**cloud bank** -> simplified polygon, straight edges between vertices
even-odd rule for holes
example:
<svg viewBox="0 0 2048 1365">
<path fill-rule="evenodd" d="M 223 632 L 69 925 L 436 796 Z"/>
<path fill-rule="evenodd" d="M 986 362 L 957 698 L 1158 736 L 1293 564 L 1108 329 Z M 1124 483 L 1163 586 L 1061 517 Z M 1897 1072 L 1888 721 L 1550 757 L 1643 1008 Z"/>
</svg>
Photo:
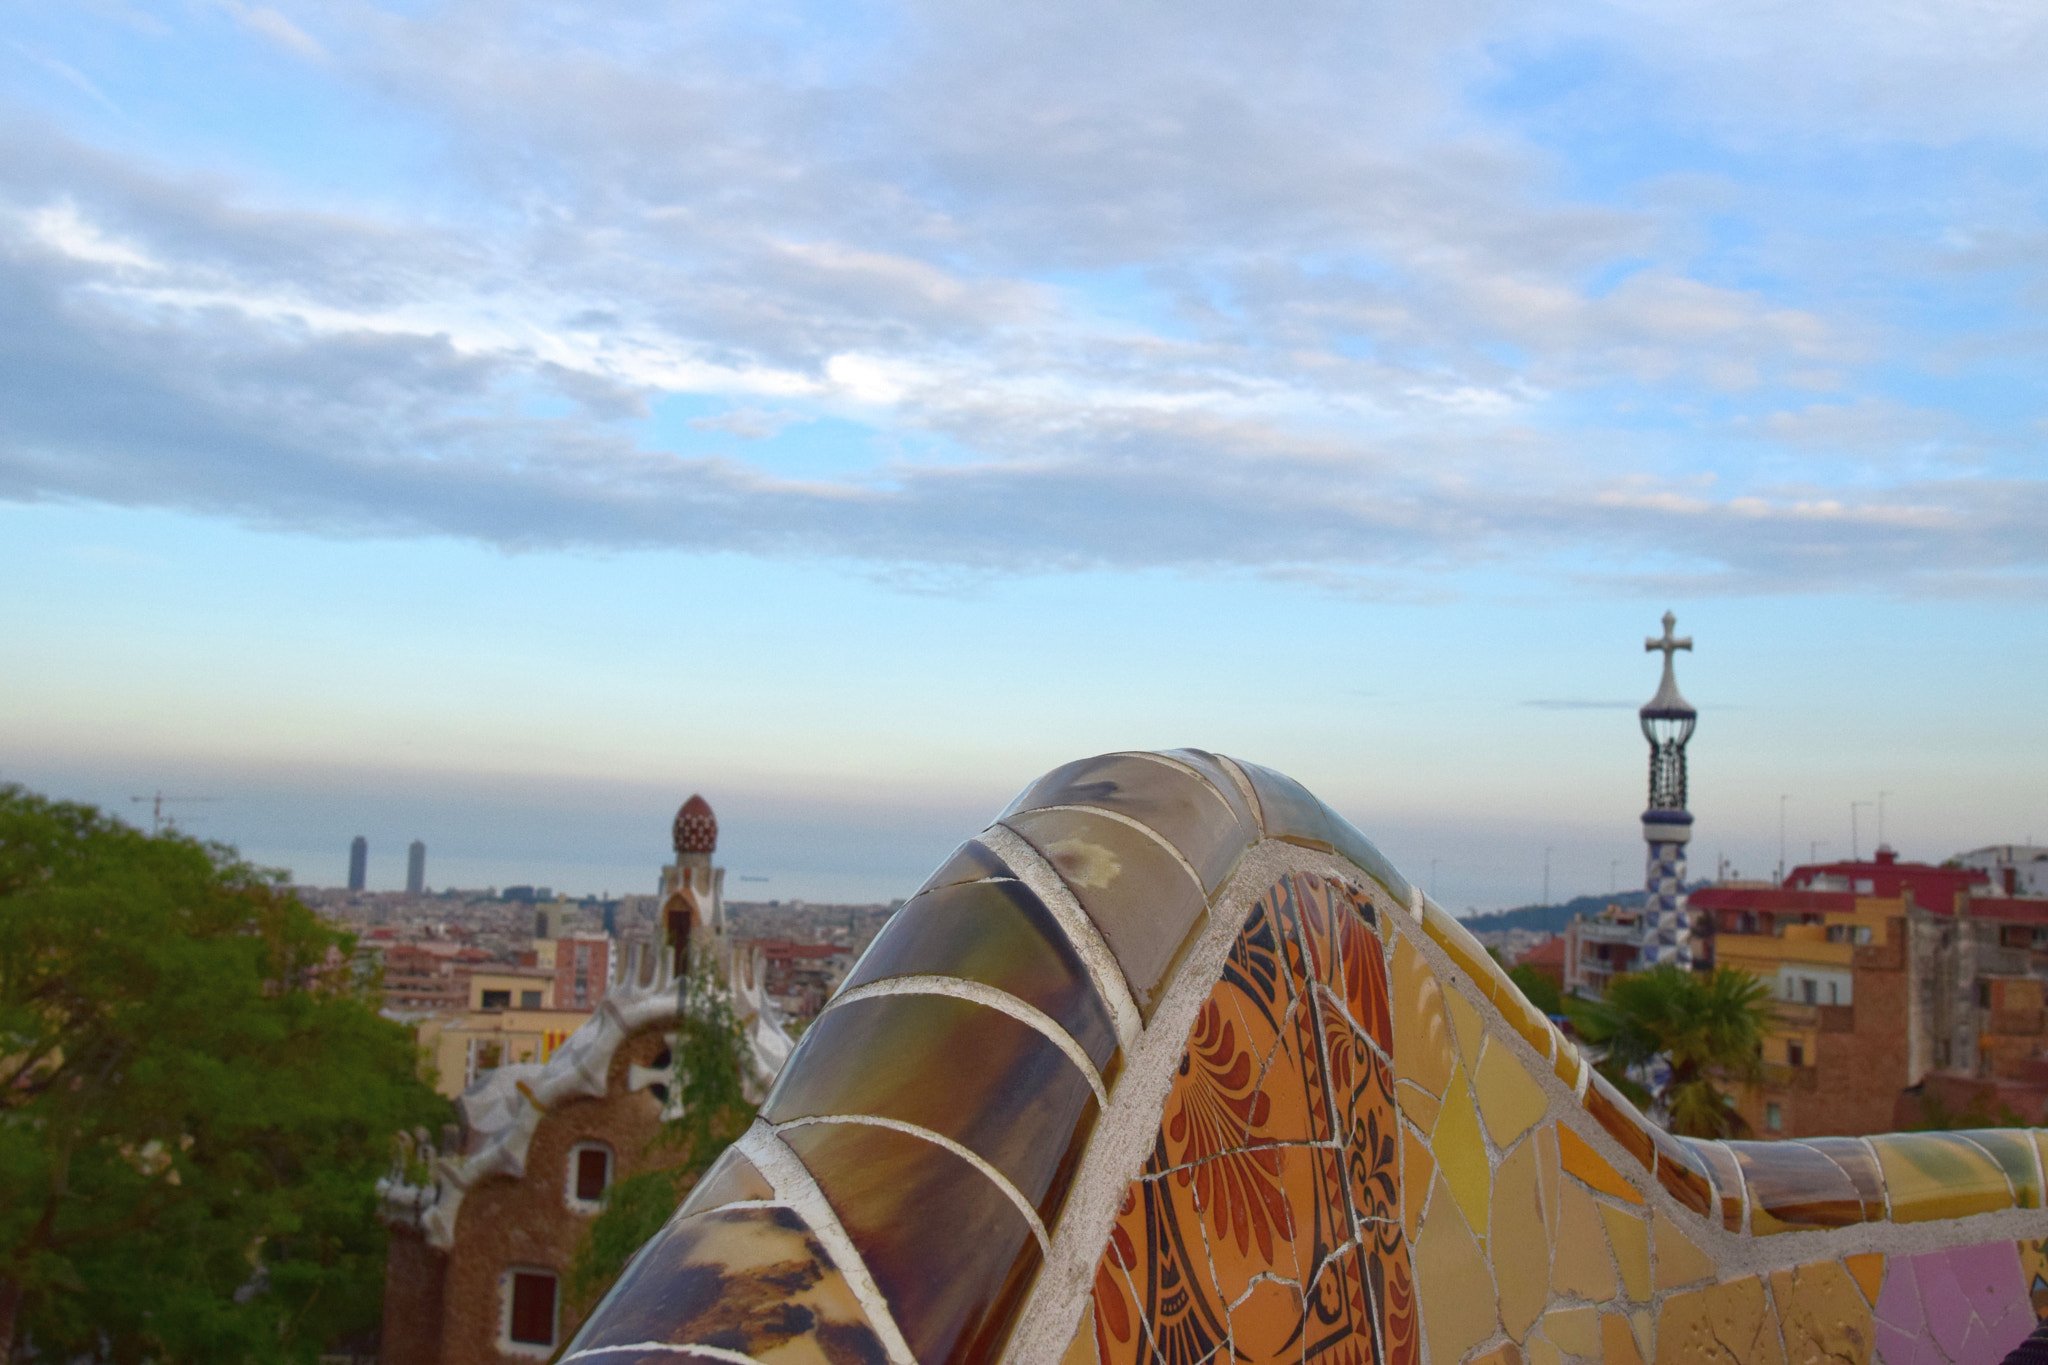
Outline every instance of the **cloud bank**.
<svg viewBox="0 0 2048 1365">
<path fill-rule="evenodd" d="M 2043 16 L 1988 2 L 1973 25 L 1900 0 L 1847 24 L 1771 6 L 1302 6 L 1281 16 L 1223 5 L 754 7 L 584 8 L 571 26 L 545 6 L 227 7 L 212 38 L 378 108 L 431 144 L 376 195 L 313 194 L 253 171 L 234 181 L 30 108 L 0 135 L 0 498 L 165 507 L 330 535 L 455 535 L 516 549 L 662 548 L 847 559 L 883 572 L 1006 573 L 1102 567 L 1246 570 L 1366 595 L 1424 596 L 1464 571 L 1504 570 L 1575 590 L 1860 591 L 2041 597 L 2048 578 L 2038 381 L 2045 231 L 2036 210 L 1985 186 L 1989 168 L 2041 169 Z M 168 12 L 125 42 L 199 42 L 191 12 Z M 43 44 L 35 50 L 117 106 L 123 91 Z"/>
</svg>

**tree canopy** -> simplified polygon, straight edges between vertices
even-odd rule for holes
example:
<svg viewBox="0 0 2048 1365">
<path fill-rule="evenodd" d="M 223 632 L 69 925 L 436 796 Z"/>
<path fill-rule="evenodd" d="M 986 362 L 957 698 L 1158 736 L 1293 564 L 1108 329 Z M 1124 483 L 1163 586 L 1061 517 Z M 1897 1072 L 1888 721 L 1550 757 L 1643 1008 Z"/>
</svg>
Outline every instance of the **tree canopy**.
<svg viewBox="0 0 2048 1365">
<path fill-rule="evenodd" d="M 1633 1099 L 1662 1110 L 1673 1132 L 1708 1138 L 1739 1136 L 1747 1127 L 1721 1085 L 1756 1085 L 1761 1078 L 1760 1043 L 1772 1026 L 1769 986 L 1757 977 L 1725 967 L 1700 974 L 1670 964 L 1615 977 L 1601 1000 L 1571 1004 L 1579 1036 L 1604 1055 L 1597 1068 Z M 1652 1093 L 1635 1079 L 1660 1059 L 1669 1064 L 1668 1078 Z"/>
<path fill-rule="evenodd" d="M 150 836 L 91 809 L 0 785 L 0 1359 L 217 1362 L 311 1360 L 326 1343 L 375 1326 L 379 1315 L 385 1247 L 372 1192 L 397 1130 L 450 1118 L 449 1106 L 419 1078 L 414 1043 L 405 1028 L 382 1019 L 349 963 L 350 940 L 229 849 L 168 831 Z"/>
</svg>

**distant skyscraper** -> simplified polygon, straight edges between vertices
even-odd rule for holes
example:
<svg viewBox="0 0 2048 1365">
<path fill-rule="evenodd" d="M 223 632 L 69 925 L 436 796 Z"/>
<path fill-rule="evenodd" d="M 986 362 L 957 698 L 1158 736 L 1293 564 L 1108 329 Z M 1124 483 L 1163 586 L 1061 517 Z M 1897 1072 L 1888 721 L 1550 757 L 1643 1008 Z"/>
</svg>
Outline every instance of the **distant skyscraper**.
<svg viewBox="0 0 2048 1365">
<path fill-rule="evenodd" d="M 347 888 L 352 891 L 361 891 L 365 889 L 366 883 L 368 845 L 365 837 L 359 835 L 354 838 L 350 846 L 349 865 Z"/>
<path fill-rule="evenodd" d="M 1673 664 L 1675 650 L 1692 650 L 1691 638 L 1674 638 L 1675 615 L 1667 611 L 1662 619 L 1663 637 L 1646 639 L 1645 650 L 1664 652 L 1662 680 L 1655 696 L 1638 711 L 1642 731 L 1650 745 L 1649 804 L 1641 819 L 1647 847 L 1646 896 L 1638 961 L 1646 967 L 1668 962 L 1682 967 L 1691 965 L 1691 947 L 1683 887 L 1693 818 L 1687 809 L 1686 746 L 1695 729 L 1697 712 L 1678 691 Z"/>
<path fill-rule="evenodd" d="M 425 880 L 426 847 L 422 841 L 416 840 L 411 843 L 408 854 L 407 893 L 415 895 L 424 894 Z"/>
</svg>

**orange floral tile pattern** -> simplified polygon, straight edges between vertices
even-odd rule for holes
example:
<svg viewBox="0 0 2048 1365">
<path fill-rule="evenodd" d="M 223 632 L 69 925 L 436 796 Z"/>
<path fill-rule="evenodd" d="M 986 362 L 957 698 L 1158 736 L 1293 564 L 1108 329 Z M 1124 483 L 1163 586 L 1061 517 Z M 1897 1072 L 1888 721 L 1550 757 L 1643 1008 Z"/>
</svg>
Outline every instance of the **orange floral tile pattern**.
<svg viewBox="0 0 2048 1365">
<path fill-rule="evenodd" d="M 1095 1276 L 1091 1317 L 1100 1365 L 1221 1365 L 1420 1365 L 1419 1320 L 1402 1207 L 1387 965 L 1367 899 L 1340 883 L 1302 872 L 1280 880 L 1254 908 L 1195 1023 L 1165 1106 L 1151 1157 L 1124 1197 Z"/>
</svg>

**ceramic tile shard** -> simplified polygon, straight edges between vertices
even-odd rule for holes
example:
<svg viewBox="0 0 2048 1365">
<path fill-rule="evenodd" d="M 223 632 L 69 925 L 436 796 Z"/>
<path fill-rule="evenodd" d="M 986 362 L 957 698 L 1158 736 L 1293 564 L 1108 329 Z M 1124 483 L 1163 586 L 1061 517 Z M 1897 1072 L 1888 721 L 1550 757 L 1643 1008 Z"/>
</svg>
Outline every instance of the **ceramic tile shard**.
<svg viewBox="0 0 2048 1365">
<path fill-rule="evenodd" d="M 1003 823 L 1045 857 L 1058 872 L 1114 954 L 1142 1015 L 1149 1020 L 1172 964 L 1205 915 L 1206 895 L 1184 866 L 1156 838 L 1102 814 L 1064 809 L 1023 812 Z"/>
<path fill-rule="evenodd" d="M 1398 1078 L 1437 1098 L 1441 1096 L 1457 1059 L 1457 1042 L 1446 1008 L 1442 987 L 1405 934 L 1395 940 L 1391 973 L 1394 1020 L 1394 1059 Z"/>
<path fill-rule="evenodd" d="M 1503 1158 L 1496 1170 L 1491 1201 L 1491 1228 L 1487 1244 L 1494 1267 L 1502 1325 L 1512 1339 L 1521 1342 L 1540 1315 L 1549 1297 L 1550 1250 L 1544 1234 L 1545 1215 L 1539 1190 L 1536 1145 L 1525 1141 Z"/>
<path fill-rule="evenodd" d="M 1599 1209 L 1623 1288 L 1630 1300 L 1646 1303 L 1651 1297 L 1651 1278 L 1649 1228 L 1642 1218 L 1611 1205 L 1601 1204 Z"/>
<path fill-rule="evenodd" d="M 1652 1228 L 1655 1269 L 1655 1288 L 1659 1290 L 1678 1288 L 1715 1276 L 1717 1269 L 1715 1262 L 1694 1243 L 1676 1223 L 1659 1211 L 1652 1214 Z"/>
<path fill-rule="evenodd" d="M 1551 1309 L 1542 1319 L 1542 1330 L 1545 1337 L 1565 1353 L 1583 1357 L 1597 1357 L 1601 1350 L 1599 1311 L 1596 1306 L 1583 1306 Z"/>
<path fill-rule="evenodd" d="M 1980 1147 L 1947 1132 L 1879 1135 L 1870 1139 L 1883 1169 L 1893 1222 L 1906 1223 L 1955 1218 L 2014 1206 L 2013 1191 L 2001 1167 Z"/>
<path fill-rule="evenodd" d="M 1112 811 L 1146 826 L 1181 853 L 1200 879 L 1205 897 L 1216 894 L 1258 834 L 1241 800 L 1233 804 L 1220 789 L 1179 763 L 1143 754 L 1107 754 L 1067 764 L 1033 784 L 1000 818 L 1007 823 L 1014 814 L 1051 807 L 1082 807 Z"/>
<path fill-rule="evenodd" d="M 1843 1264 L 1867 1302 L 1874 1306 L 1877 1301 L 1883 1280 L 1885 1257 L 1878 1252 L 1844 1257 Z"/>
<path fill-rule="evenodd" d="M 1240 761 L 1237 765 L 1254 787 L 1264 831 L 1268 837 L 1341 855 L 1379 883 L 1399 905 L 1409 904 L 1415 890 L 1371 841 L 1291 778 L 1259 765 Z"/>
<path fill-rule="evenodd" d="M 1873 1320 L 1869 1305 L 1846 1270 L 1836 1262 L 1826 1261 L 1772 1274 L 1770 1282 L 1787 1356 L 1794 1361 L 1869 1361 L 1874 1345 Z"/>
<path fill-rule="evenodd" d="M 790 1208 L 717 1210 L 672 1222 L 635 1258 L 607 1298 L 604 1311 L 573 1339 L 564 1354 L 651 1342 L 683 1346 L 698 1344 L 739 1351 L 766 1365 L 882 1365 L 887 1356 L 839 1270 L 800 1217 Z"/>
<path fill-rule="evenodd" d="M 1619 1093 L 1607 1079 L 1596 1072 L 1591 1077 L 1583 1099 L 1587 1111 L 1637 1163 L 1646 1174 L 1654 1170 L 1655 1148 L 1648 1130 L 1651 1126 L 1628 1100 Z"/>
<path fill-rule="evenodd" d="M 1643 1365 L 1643 1356 L 1635 1333 L 1627 1316 L 1616 1311 L 1600 1315 L 1602 1365 Z"/>
<path fill-rule="evenodd" d="M 2031 1135 L 2024 1132 L 2006 1129 L 1979 1129 L 1956 1132 L 1954 1136 L 1985 1151 L 2006 1175 L 2014 1193 L 2014 1206 L 2023 1209 L 2043 1208 L 2042 1181 L 2038 1156 Z"/>
<path fill-rule="evenodd" d="M 1081 960 L 1039 898 L 1017 880 L 990 880 L 952 885 L 921 893 L 901 907 L 890 919 L 841 988 L 848 991 L 888 978 L 922 975 L 949 976 L 987 984 L 1015 996 L 1044 1013 L 1067 1031 L 1101 1070 L 1118 1050 L 1114 1025 Z"/>
<path fill-rule="evenodd" d="M 979 841 L 969 839 L 921 885 L 917 894 L 943 887 L 993 878 L 1012 878 L 1015 874 L 999 856 Z"/>
<path fill-rule="evenodd" d="M 1489 1041 L 1482 1054 L 1473 1082 L 1482 1116 L 1495 1146 L 1504 1149 L 1512 1145 L 1544 1116 L 1548 1107 L 1548 1097 L 1509 1049 L 1494 1041 Z"/>
<path fill-rule="evenodd" d="M 1710 1171 L 1723 1226 L 1728 1231 L 1739 1232 L 1743 1229 L 1747 1202 L 1739 1164 L 1734 1155 L 1723 1142 L 1696 1139 L 1679 1139 Z"/>
<path fill-rule="evenodd" d="M 1567 1182 L 1562 1189 L 1559 1224 L 1552 1257 L 1552 1289 L 1561 1296 L 1598 1303 L 1610 1302 L 1617 1292 L 1616 1276 L 1597 1204 L 1583 1187 Z"/>
<path fill-rule="evenodd" d="M 726 1150 L 698 1181 L 677 1212 L 676 1217 L 681 1218 L 742 1201 L 773 1201 L 776 1197 L 773 1187 L 749 1159 L 734 1146 Z"/>
<path fill-rule="evenodd" d="M 1460 1361 L 1466 1352 L 1499 1331 L 1493 1280 L 1484 1254 L 1454 1199 L 1442 1187 L 1433 1192 L 1429 1214 L 1418 1236 L 1414 1256 L 1415 1278 L 1432 1361 Z"/>
<path fill-rule="evenodd" d="M 1842 1137 L 1822 1137 L 1804 1140 L 1804 1145 L 1822 1154 L 1839 1167 L 1848 1178 L 1862 1207 L 1862 1222 L 1884 1222 L 1887 1216 L 1882 1172 L 1871 1148 L 1859 1139 Z"/>
<path fill-rule="evenodd" d="M 1623 1175 L 1571 1128 L 1560 1125 L 1558 1131 L 1561 1164 L 1565 1170 L 1598 1191 L 1639 1205 L 1645 1201 Z"/>
<path fill-rule="evenodd" d="M 1656 1365 L 1758 1365 L 1783 1360 L 1783 1352 L 1762 1283 L 1756 1277 L 1747 1277 L 1703 1289 L 1672 1295 L 1662 1305 L 1658 1321 Z"/>
<path fill-rule="evenodd" d="M 891 1129 L 861 1125 L 818 1124 L 785 1131 L 783 1139 L 809 1169 L 882 1294 L 914 1355 L 929 1365 L 962 1365 L 987 1358 L 1007 1333 L 1041 1258 L 1029 1225 L 1005 1195 L 968 1162 L 928 1142 Z"/>
<path fill-rule="evenodd" d="M 859 999 L 824 1012 L 806 1033 L 801 1052 L 784 1070 L 761 1113 L 772 1124 L 825 1116 L 865 1115 L 901 1121 L 948 1137 L 990 1162 L 1050 1224 L 1055 1217 L 1096 1114 L 1094 1092 L 1071 1059 L 1036 1030 L 1006 1014 L 952 996 L 906 995 Z M 957 1057 L 974 1057 L 975 1066 L 952 1068 L 948 1084 L 932 1085 L 935 1066 Z"/>
<path fill-rule="evenodd" d="M 1466 1222 L 1480 1231 L 1489 1226 L 1488 1204 L 1491 1181 L 1491 1167 L 1482 1134 L 1479 1117 L 1467 1086 L 1454 1080 L 1432 1137 L 1431 1148 L 1441 1176 L 1465 1215 Z"/>
<path fill-rule="evenodd" d="M 1841 1167 L 1817 1150 L 1797 1141 L 1763 1142 L 1736 1141 L 1725 1144 L 1739 1162 L 1751 1202 L 1751 1229 L 1757 1236 L 1803 1229 L 1842 1227 L 1862 1221 L 1864 1207 L 1855 1184 Z"/>
</svg>

